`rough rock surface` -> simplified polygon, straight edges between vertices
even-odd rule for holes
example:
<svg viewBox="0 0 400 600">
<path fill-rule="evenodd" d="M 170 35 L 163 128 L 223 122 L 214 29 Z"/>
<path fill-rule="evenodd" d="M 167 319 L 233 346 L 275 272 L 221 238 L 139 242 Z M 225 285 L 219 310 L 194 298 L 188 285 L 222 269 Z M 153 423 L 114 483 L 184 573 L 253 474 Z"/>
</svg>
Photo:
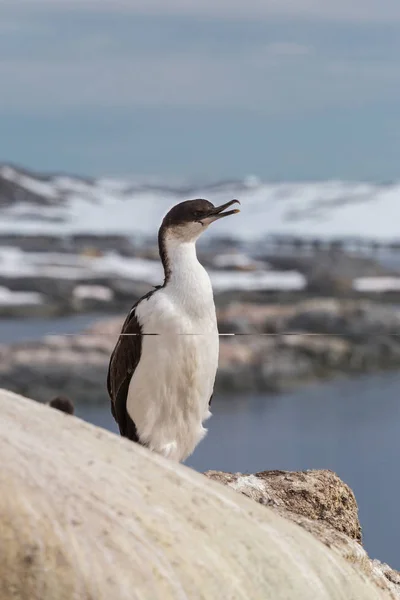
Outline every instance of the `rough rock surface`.
<svg viewBox="0 0 400 600">
<path fill-rule="evenodd" d="M 279 511 L 295 513 L 316 521 L 322 521 L 326 524 L 356 540 L 361 542 L 361 528 L 358 517 L 358 506 L 352 490 L 334 473 L 328 470 L 313 470 L 304 472 L 268 471 L 248 475 L 236 474 L 214 471 L 207 471 L 205 475 L 238 491 L 258 502 L 272 507 Z"/>
<path fill-rule="evenodd" d="M 375 559 L 370 559 L 361 544 L 361 528 L 358 516 L 358 506 L 352 490 L 334 473 L 328 470 L 313 470 L 301 472 L 267 471 L 254 474 L 229 473 L 217 471 L 208 471 L 204 474 L 209 478 L 227 486 L 261 504 L 268 506 L 285 518 L 295 522 L 314 535 L 327 546 L 353 564 L 374 580 L 379 587 L 390 590 L 393 598 L 400 598 L 400 573 L 389 566 Z"/>
<path fill-rule="evenodd" d="M 2 458 L 0 473 L 0 595 L 2 600 L 127 600 L 208 599 L 257 600 L 261 598 L 277 600 L 387 600 L 396 598 L 395 585 L 384 575 L 378 579 L 350 557 L 345 558 L 296 524 L 282 517 L 266 506 L 261 506 L 185 467 L 162 458 L 135 444 L 54 409 L 0 390 L 0 454 Z"/>
</svg>

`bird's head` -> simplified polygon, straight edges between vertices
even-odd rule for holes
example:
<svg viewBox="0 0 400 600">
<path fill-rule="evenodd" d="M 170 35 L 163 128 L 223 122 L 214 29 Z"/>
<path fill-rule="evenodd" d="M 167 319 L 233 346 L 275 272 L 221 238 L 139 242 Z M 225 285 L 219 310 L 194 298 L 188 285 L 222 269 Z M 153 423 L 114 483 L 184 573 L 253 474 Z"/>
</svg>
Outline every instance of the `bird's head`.
<svg viewBox="0 0 400 600">
<path fill-rule="evenodd" d="M 167 214 L 164 218 L 161 228 L 169 238 L 173 238 L 182 242 L 194 242 L 208 227 L 212 223 L 220 219 L 240 212 L 239 209 L 227 210 L 230 206 L 241 203 L 237 200 L 232 200 L 220 206 L 215 206 L 210 202 L 204 199 L 196 199 L 182 202 L 174 206 Z"/>
</svg>

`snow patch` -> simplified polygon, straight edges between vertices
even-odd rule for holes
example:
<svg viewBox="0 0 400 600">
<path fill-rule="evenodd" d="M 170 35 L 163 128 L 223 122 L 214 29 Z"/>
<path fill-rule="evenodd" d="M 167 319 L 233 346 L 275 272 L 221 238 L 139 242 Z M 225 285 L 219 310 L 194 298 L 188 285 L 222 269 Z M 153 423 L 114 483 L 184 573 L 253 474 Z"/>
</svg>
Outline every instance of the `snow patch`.
<svg viewBox="0 0 400 600">
<path fill-rule="evenodd" d="M 95 300 L 105 302 L 111 302 L 114 297 L 114 292 L 109 288 L 104 286 L 88 285 L 80 285 L 75 287 L 73 291 L 73 295 L 76 299 L 81 300 Z"/>
<path fill-rule="evenodd" d="M 216 256 L 213 262 L 214 266 L 221 268 L 231 268 L 254 269 L 261 269 L 265 270 L 266 264 L 255 260 L 245 254 L 234 252 L 231 253 L 223 254 Z"/>
<path fill-rule="evenodd" d="M 0 306 L 12 306 L 21 305 L 19 306 L 37 305 L 42 304 L 43 298 L 41 294 L 34 292 L 18 292 L 12 291 L 4 287 L 0 287 Z"/>
<path fill-rule="evenodd" d="M 400 277 L 364 277 L 362 278 L 358 278 L 353 281 L 353 289 L 360 292 L 377 293 L 383 292 L 400 291 Z"/>
<path fill-rule="evenodd" d="M 45 277 L 57 279 L 91 279 L 103 277 L 128 279 L 132 281 L 144 282 L 154 286 L 162 283 L 164 275 L 161 263 L 159 261 L 121 256 L 112 252 L 99 257 L 85 257 L 73 254 L 43 253 L 33 253 L 25 252 L 17 248 L 0 247 L 0 276 L 19 278 L 24 277 Z M 307 284 L 305 277 L 297 271 L 253 271 L 247 272 L 237 271 L 208 271 L 215 291 L 238 290 L 302 290 Z"/>
<path fill-rule="evenodd" d="M 390 240 L 399 237 L 397 224 L 400 220 L 400 183 L 382 184 L 340 181 L 276 183 L 263 182 L 252 176 L 240 181 L 203 185 L 175 184 L 147 182 L 101 178 L 87 181 L 69 176 L 55 176 L 44 181 L 4 165 L 0 170 L 2 177 L 48 200 L 48 205 L 40 221 L 40 209 L 34 224 L 27 209 L 17 208 L 20 202 L 11 202 L 8 207 L 0 208 L 0 232 L 58 234 L 88 233 L 132 235 L 138 233 L 155 235 L 162 218 L 170 207 L 185 199 L 205 197 L 217 205 L 237 197 L 241 203 L 241 214 L 217 223 L 204 235 L 233 236 L 251 241 L 274 233 L 314 237 L 360 236 Z M 377 215 L 379 215 L 379 227 L 377 230 Z M 51 221 L 52 216 L 58 221 Z"/>
<path fill-rule="evenodd" d="M 304 289 L 307 284 L 306 278 L 300 273 L 296 271 L 277 271 L 251 272 L 215 271 L 209 273 L 214 290 L 219 292 L 223 291 L 232 290 L 263 291 L 298 291 Z"/>
</svg>

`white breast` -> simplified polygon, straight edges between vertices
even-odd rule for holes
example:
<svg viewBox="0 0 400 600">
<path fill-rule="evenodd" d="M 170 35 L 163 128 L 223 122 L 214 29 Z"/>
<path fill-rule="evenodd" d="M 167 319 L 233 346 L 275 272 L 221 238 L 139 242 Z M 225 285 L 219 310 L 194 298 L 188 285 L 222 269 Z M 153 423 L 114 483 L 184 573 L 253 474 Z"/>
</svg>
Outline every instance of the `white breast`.
<svg viewBox="0 0 400 600">
<path fill-rule="evenodd" d="M 189 268 L 176 269 L 166 287 L 155 292 L 150 298 L 139 303 L 136 314 L 144 334 L 155 333 L 160 335 L 143 337 L 141 357 L 130 384 L 127 402 L 127 409 L 136 426 L 140 440 L 151 449 L 177 461 L 185 460 L 208 431 L 201 425 L 211 414 L 208 409 L 218 365 L 219 342 L 213 294 L 209 278 L 203 267 L 192 257 Z"/>
</svg>

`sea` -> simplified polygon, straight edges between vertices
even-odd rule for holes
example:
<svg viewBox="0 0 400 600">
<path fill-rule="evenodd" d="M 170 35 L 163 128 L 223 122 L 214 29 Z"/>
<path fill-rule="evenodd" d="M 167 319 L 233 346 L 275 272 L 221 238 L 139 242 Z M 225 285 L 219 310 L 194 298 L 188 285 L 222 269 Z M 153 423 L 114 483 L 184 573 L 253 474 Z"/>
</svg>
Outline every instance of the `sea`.
<svg viewBox="0 0 400 600">
<path fill-rule="evenodd" d="M 400 495 L 400 374 L 392 373 L 331 381 L 327 383 L 310 385 L 289 393 L 261 395 L 215 395 L 212 408 L 213 416 L 208 423 L 208 434 L 185 464 L 199 471 L 211 469 L 247 473 L 276 469 L 283 470 L 332 469 L 353 489 L 357 498 L 365 548 L 370 555 L 400 570 L 400 520 L 398 516 L 398 503 Z M 98 314 L 55 319 L 0 320 L 0 341 L 4 343 L 37 339 L 48 333 L 75 333 L 105 316 Z M 91 406 L 77 405 L 77 416 L 105 429 L 118 432 L 107 405 Z"/>
</svg>

